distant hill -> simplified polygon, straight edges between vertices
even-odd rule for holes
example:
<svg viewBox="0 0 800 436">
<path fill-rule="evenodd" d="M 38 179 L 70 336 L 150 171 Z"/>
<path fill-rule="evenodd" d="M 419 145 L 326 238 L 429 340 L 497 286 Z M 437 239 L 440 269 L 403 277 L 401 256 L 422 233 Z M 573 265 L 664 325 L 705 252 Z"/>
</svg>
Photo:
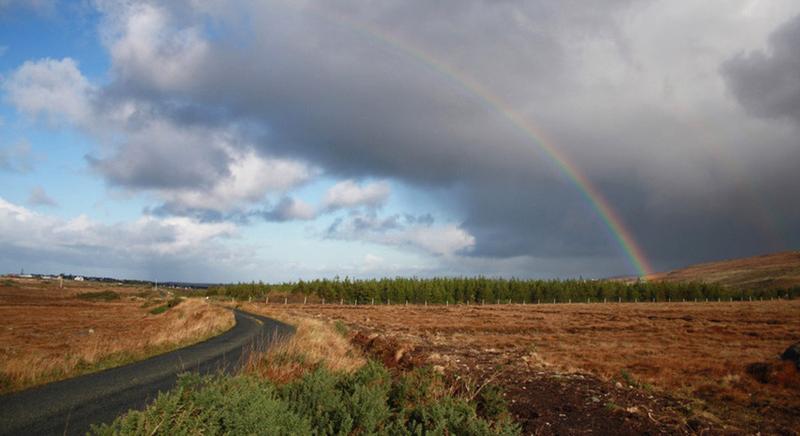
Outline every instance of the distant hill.
<svg viewBox="0 0 800 436">
<path fill-rule="evenodd" d="M 800 285 L 800 252 L 792 251 L 745 258 L 719 261 L 699 264 L 668 272 L 652 274 L 646 278 L 650 281 L 683 282 L 697 282 L 716 283 L 736 289 L 749 288 L 773 289 L 778 288 L 783 289 Z"/>
</svg>

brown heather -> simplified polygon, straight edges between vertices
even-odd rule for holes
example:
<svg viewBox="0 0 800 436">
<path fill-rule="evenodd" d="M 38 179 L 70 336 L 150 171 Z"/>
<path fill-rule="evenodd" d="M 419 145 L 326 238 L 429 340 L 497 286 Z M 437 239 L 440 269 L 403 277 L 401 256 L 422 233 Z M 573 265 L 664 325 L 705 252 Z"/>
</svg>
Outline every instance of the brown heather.
<svg viewBox="0 0 800 436">
<path fill-rule="evenodd" d="M 569 412 L 563 410 L 548 417 L 547 408 L 573 407 L 575 415 L 626 414 L 625 423 L 639 416 L 643 423 L 672 422 L 670 431 L 694 433 L 700 428 L 716 428 L 724 431 L 766 433 L 800 431 L 800 374 L 790 365 L 781 365 L 777 356 L 789 345 L 800 340 L 800 300 L 757 302 L 577 304 L 540 305 L 432 306 L 273 305 L 261 312 L 273 315 L 303 313 L 315 319 L 342 320 L 369 345 L 392 343 L 408 351 L 403 359 L 430 364 L 446 372 L 479 379 L 495 376 L 503 383 L 513 404 L 527 405 L 518 409 L 536 411 L 528 431 Z M 761 383 L 748 374 L 747 366 L 762 361 L 775 366 L 769 383 Z M 585 385 L 596 376 L 597 382 L 584 389 L 587 398 L 577 396 L 569 406 L 565 392 L 581 390 L 568 383 L 572 373 Z M 593 410 L 586 409 L 594 397 L 603 399 Z M 589 429 L 600 424 L 596 421 L 586 424 Z M 546 405 L 549 398 L 562 399 Z M 535 388 L 544 390 L 533 397 Z M 565 431 L 574 431 L 576 427 L 564 427 Z M 646 428 L 636 427 L 634 433 Z"/>
</svg>

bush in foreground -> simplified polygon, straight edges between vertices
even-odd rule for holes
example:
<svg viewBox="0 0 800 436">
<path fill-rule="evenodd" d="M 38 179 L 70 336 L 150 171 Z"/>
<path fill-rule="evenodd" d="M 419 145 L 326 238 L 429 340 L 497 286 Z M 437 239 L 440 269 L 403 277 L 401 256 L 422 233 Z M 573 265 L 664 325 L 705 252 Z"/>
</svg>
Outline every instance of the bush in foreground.
<svg viewBox="0 0 800 436">
<path fill-rule="evenodd" d="M 439 376 L 431 371 L 419 370 L 393 379 L 385 368 L 377 363 L 371 362 L 352 374 L 336 373 L 321 368 L 280 387 L 270 381 L 248 376 L 222 376 L 201 378 L 195 375 L 183 375 L 176 389 L 160 396 L 144 411 L 132 411 L 108 425 L 93 428 L 93 433 L 100 435 L 133 434 L 253 434 L 274 435 L 297 434 L 377 434 L 410 435 L 414 434 L 505 435 L 519 434 L 519 429 L 506 415 L 487 417 L 478 416 L 475 404 L 448 394 Z"/>
</svg>

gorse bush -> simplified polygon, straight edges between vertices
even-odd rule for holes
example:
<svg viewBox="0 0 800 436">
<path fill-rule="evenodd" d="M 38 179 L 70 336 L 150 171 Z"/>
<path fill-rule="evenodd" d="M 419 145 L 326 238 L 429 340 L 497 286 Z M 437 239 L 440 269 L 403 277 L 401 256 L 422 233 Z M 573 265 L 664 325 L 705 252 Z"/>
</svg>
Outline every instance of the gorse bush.
<svg viewBox="0 0 800 436">
<path fill-rule="evenodd" d="M 321 368 L 282 386 L 250 376 L 222 376 L 201 378 L 195 375 L 182 376 L 176 389 L 160 396 L 145 411 L 132 411 L 109 424 L 93 428 L 93 433 L 100 435 L 135 434 L 179 434 L 316 435 L 379 434 L 406 435 L 426 434 L 437 435 L 453 434 L 464 435 L 516 435 L 521 430 L 505 416 L 499 419 L 487 419 L 478 415 L 474 404 L 447 394 L 439 377 L 430 370 L 419 370 L 394 379 L 381 364 L 370 362 L 352 374 L 334 373 Z"/>
</svg>

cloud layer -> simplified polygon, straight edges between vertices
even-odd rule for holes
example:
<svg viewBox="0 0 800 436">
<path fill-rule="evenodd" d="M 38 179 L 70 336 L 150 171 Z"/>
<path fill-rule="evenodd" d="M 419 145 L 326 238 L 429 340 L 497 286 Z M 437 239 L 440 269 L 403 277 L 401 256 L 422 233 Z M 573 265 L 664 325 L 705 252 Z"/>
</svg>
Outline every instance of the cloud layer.
<svg viewBox="0 0 800 436">
<path fill-rule="evenodd" d="M 152 208 L 164 219 L 188 219 L 206 223 L 309 220 L 339 212 L 325 237 L 413 248 L 442 258 L 461 256 L 463 261 L 517 265 L 523 275 L 531 265 L 517 259 L 560 259 L 553 272 L 579 274 L 585 264 L 614 265 L 609 274 L 634 272 L 597 210 L 561 167 L 572 164 L 612 206 L 659 270 L 707 259 L 748 255 L 800 246 L 800 220 L 797 135 L 800 124 L 799 27 L 798 6 L 789 0 L 743 8 L 722 0 L 703 2 L 579 2 L 389 1 L 371 5 L 354 1 L 262 2 L 239 0 L 227 2 L 97 2 L 103 18 L 99 28 L 111 61 L 108 84 L 90 84 L 72 59 L 45 59 L 23 63 L 3 85 L 8 100 L 23 112 L 52 124 L 69 121 L 102 144 L 88 159 L 89 166 L 115 189 L 154 193 L 160 203 Z M 430 194 L 438 208 L 459 222 L 435 225 L 379 213 L 392 193 L 387 180 Z M 337 181 L 315 206 L 297 197 L 294 191 L 324 175 Z M 556 148 L 564 160 L 554 160 L 547 147 Z"/>
</svg>

